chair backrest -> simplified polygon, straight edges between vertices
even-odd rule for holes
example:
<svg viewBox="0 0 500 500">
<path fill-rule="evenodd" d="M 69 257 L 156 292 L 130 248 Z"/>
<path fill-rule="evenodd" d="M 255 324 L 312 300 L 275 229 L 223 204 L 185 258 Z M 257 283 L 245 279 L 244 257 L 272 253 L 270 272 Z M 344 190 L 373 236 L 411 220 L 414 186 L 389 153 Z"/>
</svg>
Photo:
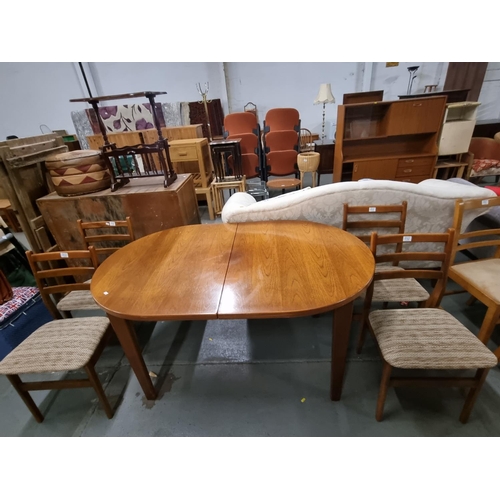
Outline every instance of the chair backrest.
<svg viewBox="0 0 500 500">
<path fill-rule="evenodd" d="M 232 136 L 242 134 L 246 134 L 250 133 L 258 136 L 258 125 L 256 116 L 254 113 L 246 112 L 241 112 L 239 113 L 232 113 L 225 116 L 224 121 L 224 125 L 225 135 Z"/>
<path fill-rule="evenodd" d="M 83 222 L 80 218 L 77 222 L 79 231 L 84 242 L 87 248 L 96 244 L 100 244 L 105 242 L 106 246 L 95 247 L 95 250 L 98 255 L 104 254 L 108 256 L 118 250 L 122 246 L 109 246 L 109 242 L 131 242 L 135 239 L 132 225 L 130 217 L 126 217 L 126 220 L 112 221 L 103 221 Z M 116 228 L 127 228 L 126 232 L 120 229 L 117 232 Z"/>
<path fill-rule="evenodd" d="M 302 152 L 314 151 L 315 147 L 314 148 L 313 137 L 312 132 L 308 129 L 304 128 L 300 128 L 299 143 L 299 151 Z"/>
<path fill-rule="evenodd" d="M 289 150 L 298 151 L 299 137 L 298 133 L 292 130 L 287 130 L 285 131 L 280 131 L 270 132 L 266 133 L 264 137 L 265 145 L 265 152 L 267 153 L 275 151 L 284 151 Z"/>
<path fill-rule="evenodd" d="M 495 198 L 478 199 L 462 200 L 456 200 L 455 207 L 453 227 L 455 230 L 455 236 L 452 255 L 452 262 L 454 262 L 457 252 L 474 248 L 489 247 L 497 247 L 493 258 L 500 258 L 500 228 L 465 232 L 463 221 L 465 213 L 469 210 L 475 210 L 486 209 L 496 207 L 500 207 L 500 197 Z M 473 240 L 471 241 L 462 241 L 464 240 Z"/>
<path fill-rule="evenodd" d="M 259 154 L 259 138 L 254 134 L 237 134 L 233 135 L 229 135 L 226 140 L 240 139 L 240 148 L 242 154 Z"/>
<path fill-rule="evenodd" d="M 294 108 L 275 108 L 269 110 L 266 114 L 264 125 L 264 131 L 265 133 L 273 131 L 292 130 L 299 132 L 300 130 L 300 119 L 298 110 Z"/>
<path fill-rule="evenodd" d="M 86 279 L 94 273 L 98 266 L 98 259 L 95 247 L 91 246 L 86 250 L 76 250 L 38 253 L 34 253 L 30 250 L 26 252 L 26 255 L 40 292 L 42 299 L 54 318 L 60 318 L 62 317 L 51 298 L 52 295 L 56 301 L 63 295 L 72 291 L 85 290 L 90 290 L 90 282 L 69 282 L 68 278 L 73 278 Z M 67 265 L 70 260 L 87 260 L 91 264 L 88 266 L 74 265 Z M 48 269 L 40 263 L 50 264 L 52 268 Z"/>
<path fill-rule="evenodd" d="M 469 147 L 469 151 L 474 155 L 474 159 L 496 159 L 500 161 L 500 143 L 491 138 L 479 137 L 472 137 Z"/>
<path fill-rule="evenodd" d="M 432 269 L 419 268 L 396 270 L 391 270 L 391 266 L 387 266 L 387 270 L 379 267 L 375 270 L 374 278 L 367 291 L 365 301 L 365 307 L 372 303 L 374 281 L 379 280 L 413 278 L 436 280 L 433 290 L 427 302 L 425 307 L 438 307 L 445 290 L 446 281 L 451 260 L 455 229 L 450 228 L 446 233 L 418 233 L 410 234 L 380 235 L 373 231 L 371 236 L 370 247 L 376 263 L 388 263 L 397 264 L 407 261 L 427 261 L 432 263 Z M 414 245 L 422 243 L 436 243 L 444 245 L 442 251 L 417 251 Z M 395 252 L 387 253 L 380 253 L 379 246 L 395 245 L 399 247 Z"/>
<path fill-rule="evenodd" d="M 291 150 L 286 151 L 279 151 L 267 153 L 265 157 L 266 161 L 266 170 L 269 175 L 273 175 L 282 176 L 294 174 L 298 172 L 297 161 L 298 152 Z"/>
<path fill-rule="evenodd" d="M 344 209 L 343 214 L 342 229 L 346 231 L 353 230 L 353 234 L 365 243 L 371 242 L 371 232 L 384 228 L 388 232 L 394 232 L 391 228 L 394 228 L 396 233 L 404 233 L 407 213 L 407 202 L 403 201 L 400 205 L 384 205 L 362 206 L 354 206 L 347 203 L 343 204 Z M 355 220 L 349 220 L 350 215 L 357 216 Z M 388 217 L 390 213 L 397 216 Z M 360 232 L 362 229 L 367 231 Z"/>
</svg>

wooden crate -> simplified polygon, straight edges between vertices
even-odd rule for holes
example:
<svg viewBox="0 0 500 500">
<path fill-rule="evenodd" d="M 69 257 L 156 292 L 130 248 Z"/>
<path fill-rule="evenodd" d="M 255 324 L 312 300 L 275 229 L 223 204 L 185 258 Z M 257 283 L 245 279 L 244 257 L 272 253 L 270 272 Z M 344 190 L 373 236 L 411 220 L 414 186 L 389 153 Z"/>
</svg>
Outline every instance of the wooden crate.
<svg viewBox="0 0 500 500">
<path fill-rule="evenodd" d="M 67 151 L 62 138 L 55 133 L 0 142 L 0 182 L 17 215 L 18 219 L 31 247 L 35 251 L 42 251 L 42 247 L 31 225 L 31 221 L 41 215 L 36 203 L 37 199 L 53 191 L 53 186 L 43 164 L 44 160 L 50 155 Z"/>
</svg>

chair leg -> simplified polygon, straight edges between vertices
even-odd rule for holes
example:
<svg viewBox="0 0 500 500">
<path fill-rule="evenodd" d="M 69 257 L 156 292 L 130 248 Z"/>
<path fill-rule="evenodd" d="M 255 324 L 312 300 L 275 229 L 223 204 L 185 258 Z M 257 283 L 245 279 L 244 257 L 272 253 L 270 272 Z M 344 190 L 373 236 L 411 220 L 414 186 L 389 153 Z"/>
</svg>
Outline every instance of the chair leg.
<svg viewBox="0 0 500 500">
<path fill-rule="evenodd" d="M 470 389 L 467 396 L 459 419 L 462 424 L 467 423 L 471 412 L 488 373 L 490 369 L 479 369 L 476 373 L 475 380 L 476 378 L 476 385 Z"/>
<path fill-rule="evenodd" d="M 104 390 L 96 372 L 94 366 L 86 365 L 85 370 L 94 389 L 98 396 L 100 402 L 109 420 L 112 418 L 114 413 L 105 394 Z"/>
<path fill-rule="evenodd" d="M 477 300 L 474 296 L 472 296 L 467 300 L 466 305 L 469 306 L 473 305 Z"/>
<path fill-rule="evenodd" d="M 364 344 L 366 337 L 366 324 L 364 316 L 361 321 L 361 328 L 360 333 L 358 339 L 357 346 L 356 350 L 357 354 L 361 354 Z"/>
<path fill-rule="evenodd" d="M 485 345 L 488 341 L 500 317 L 500 308 L 499 304 L 494 306 L 490 306 L 487 311 L 485 317 L 478 333 L 478 337 Z"/>
<path fill-rule="evenodd" d="M 27 391 L 21 388 L 22 381 L 18 375 L 7 375 L 7 377 L 10 382 L 23 401 L 30 411 L 35 419 L 39 423 L 43 423 L 44 418 L 40 411 Z"/>
<path fill-rule="evenodd" d="M 494 354 L 500 362 L 500 347 L 498 347 L 494 352 Z"/>
<path fill-rule="evenodd" d="M 376 420 L 380 422 L 383 418 L 383 412 L 388 389 L 389 385 L 390 377 L 392 370 L 392 366 L 390 365 L 384 360 L 382 376 L 377 404 L 376 415 Z"/>
</svg>

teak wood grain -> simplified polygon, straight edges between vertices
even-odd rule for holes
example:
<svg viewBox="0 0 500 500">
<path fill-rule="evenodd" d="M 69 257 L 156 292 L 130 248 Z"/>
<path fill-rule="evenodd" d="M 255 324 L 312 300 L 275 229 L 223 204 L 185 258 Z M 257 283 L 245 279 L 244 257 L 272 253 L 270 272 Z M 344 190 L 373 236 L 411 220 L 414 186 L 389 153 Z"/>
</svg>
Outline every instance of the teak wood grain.
<svg viewBox="0 0 500 500">
<path fill-rule="evenodd" d="M 217 318 L 217 312 L 225 276 L 237 227 L 225 224 L 216 226 L 202 225 L 183 226 L 155 233 L 131 243 L 114 253 L 99 267 L 92 280 L 91 291 L 98 304 L 109 314 L 126 319 L 151 321 L 188 319 L 192 320 L 213 319 Z"/>
<path fill-rule="evenodd" d="M 237 230 L 219 309 L 218 317 L 222 319 L 237 318 L 264 318 L 291 317 L 324 312 L 341 306 L 353 300 L 368 286 L 374 271 L 374 264 L 367 247 L 355 237 L 335 227 L 304 221 L 240 223 Z"/>
<path fill-rule="evenodd" d="M 375 267 L 374 259 L 367 246 L 354 236 L 334 227 L 305 221 L 274 221 L 238 224 L 184 226 L 146 236 L 118 250 L 99 267 L 92 278 L 91 292 L 98 305 L 105 310 L 147 398 L 154 399 L 156 392 L 136 341 L 132 321 L 193 320 L 244 318 L 272 318 L 301 316 L 334 310 L 332 341 L 331 399 L 340 400 L 352 314 L 352 301 L 370 285 Z"/>
</svg>

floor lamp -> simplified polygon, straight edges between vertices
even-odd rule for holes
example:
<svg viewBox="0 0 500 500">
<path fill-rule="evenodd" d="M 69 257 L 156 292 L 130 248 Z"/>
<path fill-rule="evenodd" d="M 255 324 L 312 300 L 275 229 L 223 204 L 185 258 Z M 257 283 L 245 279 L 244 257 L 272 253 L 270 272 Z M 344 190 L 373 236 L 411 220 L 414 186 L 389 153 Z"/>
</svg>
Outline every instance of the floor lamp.
<svg viewBox="0 0 500 500">
<path fill-rule="evenodd" d="M 319 103 L 323 104 L 322 130 L 321 140 L 323 142 L 326 136 L 325 133 L 325 105 L 329 103 L 335 103 L 335 99 L 332 93 L 331 88 L 331 84 L 321 84 L 318 94 L 313 104 L 319 104 Z"/>
</svg>

